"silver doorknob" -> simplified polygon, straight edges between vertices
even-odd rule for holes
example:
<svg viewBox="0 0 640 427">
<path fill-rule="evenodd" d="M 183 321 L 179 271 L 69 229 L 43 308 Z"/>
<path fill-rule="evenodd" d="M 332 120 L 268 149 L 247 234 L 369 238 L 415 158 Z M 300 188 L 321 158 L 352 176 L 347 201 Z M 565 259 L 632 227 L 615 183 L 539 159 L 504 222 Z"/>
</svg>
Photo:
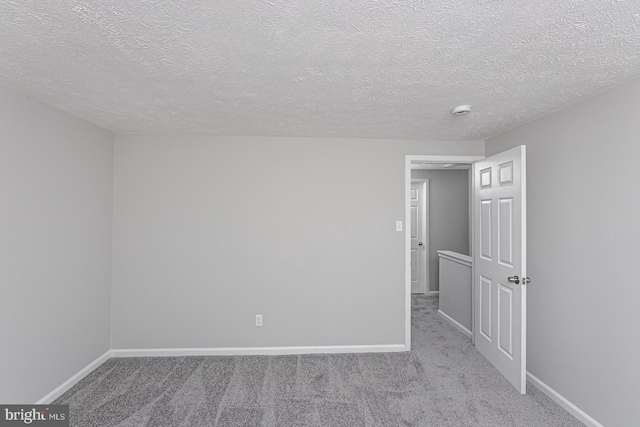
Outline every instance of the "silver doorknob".
<svg viewBox="0 0 640 427">
<path fill-rule="evenodd" d="M 423 246 L 423 242 L 418 242 L 418 246 Z"/>
<path fill-rule="evenodd" d="M 531 279 L 528 277 L 523 277 L 522 280 L 523 284 L 527 284 L 531 283 Z"/>
<path fill-rule="evenodd" d="M 520 279 L 516 274 L 515 276 L 509 277 L 508 276 L 508 281 L 512 283 L 518 284 L 520 283 Z"/>
</svg>

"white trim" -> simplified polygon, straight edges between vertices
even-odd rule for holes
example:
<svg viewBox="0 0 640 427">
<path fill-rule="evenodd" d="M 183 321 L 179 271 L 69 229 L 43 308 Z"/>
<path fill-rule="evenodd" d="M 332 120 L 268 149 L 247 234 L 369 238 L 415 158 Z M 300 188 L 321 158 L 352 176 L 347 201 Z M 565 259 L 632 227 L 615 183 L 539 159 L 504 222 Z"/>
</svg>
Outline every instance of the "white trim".
<svg viewBox="0 0 640 427">
<path fill-rule="evenodd" d="M 529 382 L 558 404 L 564 409 L 577 419 L 589 427 L 605 427 L 597 421 L 549 386 L 529 372 L 526 373 Z"/>
<path fill-rule="evenodd" d="M 109 350 L 88 365 L 70 378 L 38 401 L 34 404 L 48 404 L 55 400 L 75 385 L 90 373 L 99 367 L 111 357 L 112 357 L 111 350 Z"/>
<path fill-rule="evenodd" d="M 430 274 L 431 270 L 430 265 L 430 231 L 429 227 L 430 221 L 430 180 L 426 179 L 424 182 L 424 201 L 423 205 L 424 209 L 424 213 L 421 218 L 424 222 L 423 232 L 426 257 L 424 273 L 425 277 L 424 282 L 425 289 L 424 294 L 428 294 L 430 290 Z"/>
<path fill-rule="evenodd" d="M 452 251 L 441 250 L 437 251 L 439 258 L 447 259 L 448 260 L 465 266 L 471 268 L 473 261 L 472 257 L 462 254 L 457 253 Z"/>
<path fill-rule="evenodd" d="M 470 222 L 469 228 L 470 236 L 470 247 L 469 254 L 472 259 L 471 268 L 472 272 L 471 291 L 472 294 L 471 299 L 471 328 L 472 336 L 471 338 L 474 348 L 476 343 L 475 336 L 476 329 L 475 324 L 475 292 L 476 294 L 475 281 L 476 267 L 473 263 L 475 246 L 475 196 L 474 192 L 475 188 L 476 164 L 473 164 L 470 173 L 471 177 L 470 182 L 469 194 L 470 216 L 469 220 Z"/>
<path fill-rule="evenodd" d="M 307 354 L 350 353 L 365 353 L 398 352 L 408 351 L 404 345 L 400 344 L 396 345 L 378 345 L 312 346 L 268 347 L 241 347 L 219 348 L 167 348 L 145 349 L 116 349 L 111 351 L 111 356 L 116 358 L 127 357 L 168 357 L 191 356 L 223 356 L 246 355 L 284 355 Z"/>
<path fill-rule="evenodd" d="M 447 155 L 443 156 L 423 155 L 406 155 L 405 158 L 405 346 L 405 351 L 411 351 L 411 278 L 410 255 L 410 234 L 408 224 L 410 224 L 410 210 L 411 170 L 411 162 L 448 163 L 465 163 L 472 164 L 479 160 L 483 160 L 486 156 L 463 156 Z"/>
<path fill-rule="evenodd" d="M 411 348 L 411 238 L 410 229 L 411 219 L 410 215 L 411 209 L 411 199 L 410 195 L 411 191 L 411 161 L 413 156 L 407 155 L 405 158 L 405 239 L 405 346 L 409 351 Z"/>
<path fill-rule="evenodd" d="M 468 171 L 468 228 L 469 234 L 468 239 L 469 243 L 468 252 L 472 257 L 473 251 L 473 215 L 473 193 L 474 187 L 473 182 L 474 170 L 473 165 Z"/>
<path fill-rule="evenodd" d="M 428 295 L 439 295 L 439 291 L 430 291 L 429 290 Z"/>
<path fill-rule="evenodd" d="M 468 330 L 468 329 L 448 315 L 442 311 L 438 309 L 438 314 L 441 316 L 466 336 L 469 338 L 472 338 L 472 332 Z"/>
<path fill-rule="evenodd" d="M 412 162 L 419 163 L 462 163 L 471 164 L 477 161 L 485 159 L 485 156 L 467 156 L 445 155 L 406 155 Z"/>
<path fill-rule="evenodd" d="M 521 190 L 521 236 L 521 256 L 522 260 L 521 269 L 521 277 L 528 277 L 527 268 L 527 211 L 526 170 L 526 145 L 520 145 Z M 527 286 L 521 286 L 521 311 L 520 315 L 521 331 L 521 350 L 522 364 L 524 368 L 521 377 L 521 382 L 523 386 L 522 394 L 526 394 L 526 383 L 528 370 L 526 372 L 527 360 L 527 303 Z"/>
</svg>

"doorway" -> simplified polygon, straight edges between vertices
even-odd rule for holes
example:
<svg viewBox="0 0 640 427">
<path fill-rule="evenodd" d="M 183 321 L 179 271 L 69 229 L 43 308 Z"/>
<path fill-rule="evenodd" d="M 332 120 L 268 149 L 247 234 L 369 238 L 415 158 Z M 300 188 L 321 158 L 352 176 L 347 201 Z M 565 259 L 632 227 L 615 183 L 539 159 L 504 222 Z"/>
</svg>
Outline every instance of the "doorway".
<svg viewBox="0 0 640 427">
<path fill-rule="evenodd" d="M 455 165 L 466 168 L 470 168 L 472 164 L 485 158 L 482 156 L 432 156 L 406 155 L 405 174 L 405 208 L 407 229 L 410 230 L 410 226 L 414 220 L 412 217 L 414 210 L 412 210 L 412 167 L 424 168 L 427 166 L 437 169 L 447 169 L 443 167 L 449 165 L 448 167 Z M 405 260 L 405 345 L 408 351 L 411 347 L 411 296 L 412 290 L 416 285 L 412 279 L 415 275 L 418 272 L 412 268 L 413 263 L 412 258 L 418 252 L 412 252 L 412 247 L 421 241 L 411 237 L 413 233 L 409 232 L 405 234 L 405 250 L 407 255 Z M 469 218 L 472 218 L 472 212 L 470 208 L 473 205 L 469 199 Z M 427 221 L 424 229 L 426 235 L 428 232 L 429 222 Z M 431 277 L 436 272 L 432 267 L 431 272 Z M 433 252 L 425 248 L 425 253 Z M 423 241 L 423 246 L 428 244 L 428 238 L 427 242 Z M 427 294 L 430 288 L 426 288 Z M 429 248 L 432 249 L 443 249 L 441 248 Z M 429 272 L 428 266 L 425 270 Z M 470 243 L 472 236 L 469 236 Z"/>
<path fill-rule="evenodd" d="M 471 202 L 472 231 L 471 235 L 472 277 L 472 341 L 477 350 L 522 394 L 526 394 L 526 285 L 532 280 L 527 276 L 526 259 L 526 147 L 522 145 L 486 158 L 454 156 L 406 156 L 405 171 L 405 203 L 406 223 L 410 223 L 411 203 L 411 170 L 413 164 L 433 162 L 434 164 L 449 163 L 473 164 Z M 405 233 L 405 246 L 406 348 L 411 350 L 410 233 Z"/>
</svg>

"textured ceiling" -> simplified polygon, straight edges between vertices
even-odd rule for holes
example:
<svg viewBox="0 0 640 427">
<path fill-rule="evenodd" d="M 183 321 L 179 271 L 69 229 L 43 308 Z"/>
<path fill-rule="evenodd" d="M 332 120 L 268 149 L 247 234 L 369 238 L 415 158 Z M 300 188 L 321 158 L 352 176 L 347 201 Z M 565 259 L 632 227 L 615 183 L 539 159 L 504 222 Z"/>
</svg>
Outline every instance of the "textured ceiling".
<svg viewBox="0 0 640 427">
<path fill-rule="evenodd" d="M 353 0 L 257 0 L 253 1 L 233 0 L 1 0 L 0 5 L 0 84 L 13 89 L 116 132 L 204 132 L 223 135 L 303 136 L 426 139 L 483 139 L 640 76 L 640 1 L 588 0 Z M 473 110 L 467 117 L 451 117 L 452 106 L 471 103 Z"/>
</svg>

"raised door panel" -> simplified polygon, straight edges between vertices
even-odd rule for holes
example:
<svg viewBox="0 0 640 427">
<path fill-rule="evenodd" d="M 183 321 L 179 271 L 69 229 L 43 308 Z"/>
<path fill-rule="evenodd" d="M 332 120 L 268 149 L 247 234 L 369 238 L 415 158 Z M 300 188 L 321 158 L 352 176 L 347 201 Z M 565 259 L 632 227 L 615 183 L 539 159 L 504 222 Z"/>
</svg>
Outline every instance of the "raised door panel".
<svg viewBox="0 0 640 427">
<path fill-rule="evenodd" d="M 514 234 L 513 223 L 513 198 L 503 198 L 498 200 L 499 209 L 498 210 L 498 257 L 499 263 L 508 267 L 513 267 L 514 257 Z"/>
<path fill-rule="evenodd" d="M 492 225 L 492 200 L 481 200 L 480 217 L 480 256 L 485 259 L 491 261 L 492 259 L 492 243 L 491 239 Z"/>
<path fill-rule="evenodd" d="M 484 189 L 491 188 L 492 184 L 492 168 L 487 168 L 480 171 L 480 185 L 481 189 Z"/>
<path fill-rule="evenodd" d="M 513 185 L 513 162 L 508 162 L 499 165 L 498 170 L 499 168 L 499 186 L 503 187 L 504 186 Z"/>
<path fill-rule="evenodd" d="M 492 285 L 491 280 L 481 276 L 480 279 L 480 293 L 479 316 L 480 322 L 479 329 L 482 335 L 490 342 L 492 341 Z"/>
<path fill-rule="evenodd" d="M 411 249 L 411 279 L 412 283 L 413 283 L 418 281 L 418 265 L 417 250 L 415 249 Z"/>
<path fill-rule="evenodd" d="M 418 207 L 416 206 L 412 206 L 411 209 L 411 238 L 413 239 L 417 239 L 419 235 L 419 231 L 418 211 Z"/>
<path fill-rule="evenodd" d="M 498 347 L 505 355 L 511 359 L 513 359 L 513 349 L 514 315 L 514 305 L 513 291 L 512 289 L 502 284 L 499 285 L 498 300 L 498 319 L 497 323 L 498 329 Z"/>
</svg>

